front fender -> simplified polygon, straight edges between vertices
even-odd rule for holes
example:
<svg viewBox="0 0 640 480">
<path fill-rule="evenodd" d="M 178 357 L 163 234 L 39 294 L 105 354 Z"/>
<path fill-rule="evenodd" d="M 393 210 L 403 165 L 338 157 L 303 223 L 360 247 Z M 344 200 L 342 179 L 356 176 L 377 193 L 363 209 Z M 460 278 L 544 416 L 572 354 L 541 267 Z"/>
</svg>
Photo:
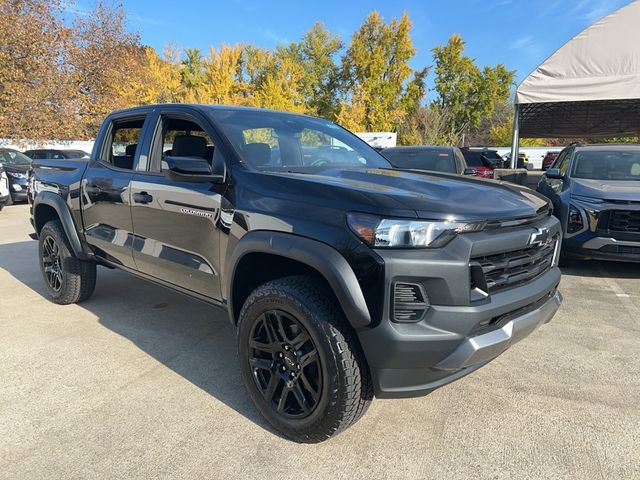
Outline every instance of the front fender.
<svg viewBox="0 0 640 480">
<path fill-rule="evenodd" d="M 357 329 L 367 326 L 371 323 L 371 317 L 358 281 L 351 267 L 345 259 L 338 251 L 326 244 L 304 237 L 280 232 L 262 231 L 255 231 L 247 234 L 241 238 L 234 251 L 227 271 L 232 273 L 228 277 L 226 288 L 230 318 L 235 322 L 233 307 L 233 288 L 237 265 L 244 256 L 250 253 L 266 253 L 280 256 L 300 262 L 314 269 L 324 277 L 333 290 L 344 313 L 352 326 Z"/>
<path fill-rule="evenodd" d="M 80 259 L 89 259 L 83 250 L 81 242 L 69 208 L 62 197 L 52 192 L 46 191 L 42 191 L 37 194 L 33 202 L 33 221 L 34 227 L 39 224 L 37 217 L 39 209 L 38 206 L 45 205 L 52 207 L 56 212 L 61 222 L 66 235 L 75 256 Z"/>
</svg>

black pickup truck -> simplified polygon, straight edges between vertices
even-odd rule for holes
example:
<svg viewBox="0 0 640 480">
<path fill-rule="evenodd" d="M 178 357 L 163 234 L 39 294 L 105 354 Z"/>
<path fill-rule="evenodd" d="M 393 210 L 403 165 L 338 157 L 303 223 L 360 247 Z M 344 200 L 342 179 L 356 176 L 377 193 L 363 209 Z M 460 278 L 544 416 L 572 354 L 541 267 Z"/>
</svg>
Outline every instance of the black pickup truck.
<svg viewBox="0 0 640 480">
<path fill-rule="evenodd" d="M 278 431 L 299 442 L 320 442 L 353 424 L 365 411 L 374 396 L 389 398 L 424 395 L 480 368 L 554 316 L 561 302 L 557 264 L 561 232 L 547 199 L 532 191 L 515 185 L 443 173 L 424 173 L 395 169 L 374 149 L 333 122 L 302 115 L 237 107 L 194 105 L 156 105 L 115 112 L 104 121 L 89 160 L 34 160 L 29 185 L 32 221 L 39 243 L 39 260 L 49 297 L 58 304 L 87 301 L 96 285 L 96 266 L 117 268 L 225 309 L 236 328 L 241 375 L 255 406 Z M 127 292 L 114 292 L 114 301 Z"/>
</svg>

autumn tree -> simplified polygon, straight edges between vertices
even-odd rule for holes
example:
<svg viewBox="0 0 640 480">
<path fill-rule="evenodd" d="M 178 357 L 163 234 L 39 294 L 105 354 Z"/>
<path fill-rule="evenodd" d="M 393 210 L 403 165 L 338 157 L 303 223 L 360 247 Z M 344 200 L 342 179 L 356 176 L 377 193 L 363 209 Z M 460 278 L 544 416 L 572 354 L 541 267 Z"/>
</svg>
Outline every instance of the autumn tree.
<svg viewBox="0 0 640 480">
<path fill-rule="evenodd" d="M 69 104 L 68 85 L 71 70 L 66 60 L 70 42 L 70 31 L 59 21 L 62 11 L 60 0 L 0 0 L 0 138 L 29 139 L 52 138 L 69 138 L 75 133 L 69 120 L 73 115 L 73 110 Z"/>
<path fill-rule="evenodd" d="M 218 49 L 210 47 L 209 57 L 204 60 L 204 70 L 203 99 L 206 103 L 229 104 L 236 104 L 243 103 L 242 95 L 244 90 L 241 80 L 241 63 L 243 51 L 242 45 L 229 46 L 224 44 Z"/>
<path fill-rule="evenodd" d="M 191 103 L 199 103 L 202 95 L 201 91 L 205 80 L 204 71 L 204 64 L 202 54 L 198 48 L 187 48 L 185 51 L 185 57 L 182 62 L 181 75 L 181 81 L 185 91 L 185 96 L 184 101 Z"/>
<path fill-rule="evenodd" d="M 411 22 L 405 12 L 399 20 L 394 19 L 387 24 L 378 12 L 373 11 L 366 19 L 352 38 L 347 51 L 343 57 L 343 78 L 346 84 L 349 98 L 357 89 L 361 89 L 361 95 L 367 99 L 365 106 L 364 123 L 363 127 L 368 130 L 394 130 L 399 124 L 407 113 L 406 107 L 416 108 L 424 94 L 424 78 L 427 70 L 415 73 L 409 64 L 416 51 L 412 43 L 410 35 Z M 339 117 L 344 117 L 348 104 L 343 104 Z M 407 83 L 413 73 L 415 78 L 411 82 L 412 88 L 407 89 Z"/>
<path fill-rule="evenodd" d="M 447 115 L 446 130 L 446 137 L 449 143 L 458 143 L 462 134 L 479 125 L 482 119 L 493 112 L 497 104 L 503 103 L 508 97 L 514 80 L 515 72 L 507 70 L 502 64 L 480 70 L 471 57 L 464 55 L 464 49 L 465 43 L 459 35 L 452 35 L 445 46 L 438 46 L 433 49 L 434 60 L 435 88 L 438 95 L 437 103 L 443 114 Z"/>
<path fill-rule="evenodd" d="M 165 47 L 162 57 L 157 54 L 155 50 L 149 47 L 144 47 L 145 57 L 145 62 L 144 66 L 145 74 L 138 80 L 139 86 L 138 101 L 142 104 L 168 103 L 181 101 L 184 96 L 184 90 L 181 81 L 180 62 L 179 53 L 175 47 L 169 45 Z"/>
<path fill-rule="evenodd" d="M 301 66 L 292 59 L 282 47 L 272 51 L 250 46 L 245 46 L 243 60 L 242 77 L 246 85 L 244 92 L 246 104 L 257 107 L 300 112 L 305 112 L 306 108 L 302 91 L 302 80 L 304 72 Z"/>
<path fill-rule="evenodd" d="M 338 100 L 340 85 L 340 68 L 333 59 L 342 48 L 342 43 L 338 35 L 333 35 L 325 28 L 321 22 L 317 22 L 310 30 L 306 32 L 301 41 L 292 43 L 281 51 L 281 55 L 289 58 L 301 67 L 302 73 L 300 84 L 302 98 L 307 110 L 311 114 L 326 118 L 332 119 L 336 116 L 339 104 Z"/>
<path fill-rule="evenodd" d="M 78 120 L 77 137 L 84 138 L 94 136 L 102 121 L 107 114 L 114 110 L 132 106 L 140 103 L 138 96 L 139 88 L 135 81 L 145 75 L 145 50 L 141 47 L 138 35 L 127 30 L 124 11 L 122 6 L 100 1 L 96 4 L 93 10 L 82 16 L 77 16 L 73 24 L 74 39 L 69 61 L 73 71 L 73 80 L 74 88 L 71 96 L 75 103 L 75 112 Z"/>
</svg>

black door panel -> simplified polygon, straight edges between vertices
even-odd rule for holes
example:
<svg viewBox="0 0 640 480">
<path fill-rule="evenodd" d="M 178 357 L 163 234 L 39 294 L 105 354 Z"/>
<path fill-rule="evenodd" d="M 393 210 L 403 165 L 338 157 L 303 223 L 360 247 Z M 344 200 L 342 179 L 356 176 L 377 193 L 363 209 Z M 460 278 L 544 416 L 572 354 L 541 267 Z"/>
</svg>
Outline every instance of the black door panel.
<svg viewBox="0 0 640 480">
<path fill-rule="evenodd" d="M 82 183 L 82 211 L 87 242 L 93 246 L 97 254 L 111 262 L 131 268 L 135 266 L 132 253 L 133 227 L 131 217 L 129 195 L 130 182 L 133 176 L 133 171 L 113 169 L 100 162 L 92 162 L 87 169 Z"/>
<path fill-rule="evenodd" d="M 135 234 L 134 249 L 134 256 L 137 267 L 141 272 L 215 299 L 221 299 L 219 274 L 219 231 L 216 226 L 220 211 L 221 196 L 219 192 L 224 186 L 198 183 L 180 183 L 169 180 L 160 174 L 147 174 L 141 173 L 135 175 L 131 185 L 132 197 L 134 201 L 131 209 Z M 135 203 L 135 198 L 142 200 Z"/>
</svg>

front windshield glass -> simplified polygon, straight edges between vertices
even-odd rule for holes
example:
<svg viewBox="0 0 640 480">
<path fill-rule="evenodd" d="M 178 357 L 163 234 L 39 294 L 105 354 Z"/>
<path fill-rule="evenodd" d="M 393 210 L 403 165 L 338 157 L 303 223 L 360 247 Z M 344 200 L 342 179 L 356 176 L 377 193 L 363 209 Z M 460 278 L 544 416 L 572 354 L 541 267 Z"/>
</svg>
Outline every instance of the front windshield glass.
<svg viewBox="0 0 640 480">
<path fill-rule="evenodd" d="M 25 155 L 19 152 L 12 150 L 0 150 L 0 164 L 17 165 L 30 165 L 31 159 Z"/>
<path fill-rule="evenodd" d="M 640 180 L 640 147 L 639 149 L 619 150 L 603 150 L 581 151 L 577 152 L 573 162 L 572 175 L 575 178 L 602 180 L 620 180 L 625 181 Z"/>
<path fill-rule="evenodd" d="M 396 150 L 392 150 L 383 151 L 383 155 L 395 166 L 400 168 L 425 170 L 452 173 L 456 173 L 456 165 L 453 153 L 450 149 L 430 149 L 408 150 L 402 149 Z"/>
<path fill-rule="evenodd" d="M 280 171 L 313 172 L 330 168 L 391 168 L 390 164 L 377 152 L 364 142 L 333 122 L 321 119 L 270 111 L 236 110 L 212 110 L 211 114 L 231 142 L 244 163 L 256 169 Z"/>
</svg>

